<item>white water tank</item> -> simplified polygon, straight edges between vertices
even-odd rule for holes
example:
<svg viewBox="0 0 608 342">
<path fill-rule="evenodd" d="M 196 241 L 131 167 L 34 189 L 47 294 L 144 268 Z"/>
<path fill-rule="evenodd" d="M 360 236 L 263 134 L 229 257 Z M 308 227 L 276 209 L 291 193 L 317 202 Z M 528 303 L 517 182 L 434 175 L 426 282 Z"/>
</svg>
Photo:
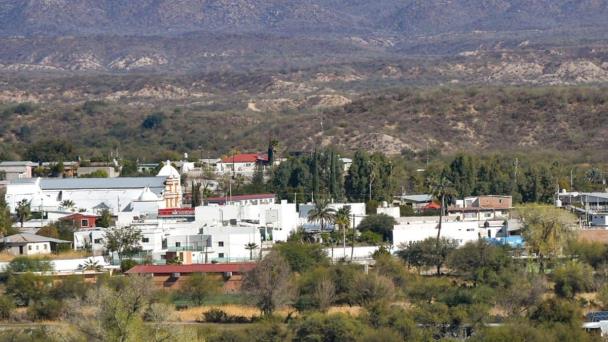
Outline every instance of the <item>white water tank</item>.
<svg viewBox="0 0 608 342">
<path fill-rule="evenodd" d="M 559 208 L 563 207 L 562 206 L 562 202 L 558 197 L 555 201 L 555 206 Z"/>
</svg>

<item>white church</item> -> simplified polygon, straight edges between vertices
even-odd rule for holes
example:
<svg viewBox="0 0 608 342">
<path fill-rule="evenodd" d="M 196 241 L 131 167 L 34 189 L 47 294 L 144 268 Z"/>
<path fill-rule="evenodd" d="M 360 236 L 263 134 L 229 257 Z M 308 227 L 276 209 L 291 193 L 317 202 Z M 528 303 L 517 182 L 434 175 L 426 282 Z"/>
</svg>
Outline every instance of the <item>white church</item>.
<svg viewBox="0 0 608 342">
<path fill-rule="evenodd" d="M 12 213 L 15 213 L 17 207 L 22 199 L 28 201 L 32 212 L 64 211 L 71 210 L 82 212 L 97 213 L 107 208 L 114 216 L 123 211 L 158 213 L 158 209 L 181 207 L 182 192 L 179 172 L 167 161 L 155 177 L 86 178 L 41 178 L 12 180 L 7 186 L 5 199 Z M 73 208 L 66 208 L 66 203 L 73 203 Z"/>
</svg>

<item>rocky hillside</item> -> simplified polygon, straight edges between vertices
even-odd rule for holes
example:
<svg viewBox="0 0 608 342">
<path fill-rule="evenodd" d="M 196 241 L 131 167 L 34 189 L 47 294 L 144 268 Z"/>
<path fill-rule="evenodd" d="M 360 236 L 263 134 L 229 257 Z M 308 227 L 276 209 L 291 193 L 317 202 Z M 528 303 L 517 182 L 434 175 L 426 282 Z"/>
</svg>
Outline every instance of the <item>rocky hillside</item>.
<svg viewBox="0 0 608 342">
<path fill-rule="evenodd" d="M 422 35 L 479 30 L 488 31 L 510 31 L 605 25 L 608 14 L 608 0 L 498 0 L 491 1 L 469 0 L 240 0 L 236 1 L 222 0 L 131 0 L 127 1 L 103 0 L 0 0 L 0 30 L 4 35 L 113 33 L 143 35 L 203 30 L 208 31 L 304 32 L 338 32 L 342 33 L 379 32 L 392 32 L 409 35 Z"/>
</svg>

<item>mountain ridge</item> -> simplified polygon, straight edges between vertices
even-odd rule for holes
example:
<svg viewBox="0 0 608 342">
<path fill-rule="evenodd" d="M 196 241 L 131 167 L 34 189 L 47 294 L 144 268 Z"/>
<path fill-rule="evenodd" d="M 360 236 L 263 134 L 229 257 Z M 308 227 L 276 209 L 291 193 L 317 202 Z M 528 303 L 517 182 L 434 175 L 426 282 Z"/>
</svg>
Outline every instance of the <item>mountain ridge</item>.
<svg viewBox="0 0 608 342">
<path fill-rule="evenodd" d="M 607 26 L 608 0 L 425 0 L 378 0 L 374 1 L 312 0 L 184 0 L 180 1 L 164 0 L 0 0 L 0 35 L 47 35 L 128 34 L 132 35 L 173 34 L 195 31 L 250 32 L 280 32 L 292 34 L 332 33 L 349 34 L 355 33 L 398 34 L 407 36 L 440 34 L 448 32 L 540 30 L 570 27 Z"/>
</svg>

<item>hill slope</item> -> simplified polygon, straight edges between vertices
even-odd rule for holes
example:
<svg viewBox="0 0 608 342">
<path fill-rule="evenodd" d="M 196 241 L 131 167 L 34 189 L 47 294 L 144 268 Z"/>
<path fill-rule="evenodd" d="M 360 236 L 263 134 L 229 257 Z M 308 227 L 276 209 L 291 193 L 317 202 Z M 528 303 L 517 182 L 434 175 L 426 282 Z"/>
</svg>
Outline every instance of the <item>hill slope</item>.
<svg viewBox="0 0 608 342">
<path fill-rule="evenodd" d="M 234 32 L 240 31 L 301 33 L 306 32 L 337 32 L 350 34 L 364 32 L 390 32 L 408 35 L 422 35 L 479 30 L 494 31 L 513 31 L 534 29 L 575 28 L 590 26 L 605 26 L 608 13 L 608 1 L 603 0 L 366 0 L 154 0 L 0 0 L 0 35 L 111 33 L 145 35 L 162 33 L 167 34 L 196 30 L 215 31 L 220 30 Z"/>
</svg>

